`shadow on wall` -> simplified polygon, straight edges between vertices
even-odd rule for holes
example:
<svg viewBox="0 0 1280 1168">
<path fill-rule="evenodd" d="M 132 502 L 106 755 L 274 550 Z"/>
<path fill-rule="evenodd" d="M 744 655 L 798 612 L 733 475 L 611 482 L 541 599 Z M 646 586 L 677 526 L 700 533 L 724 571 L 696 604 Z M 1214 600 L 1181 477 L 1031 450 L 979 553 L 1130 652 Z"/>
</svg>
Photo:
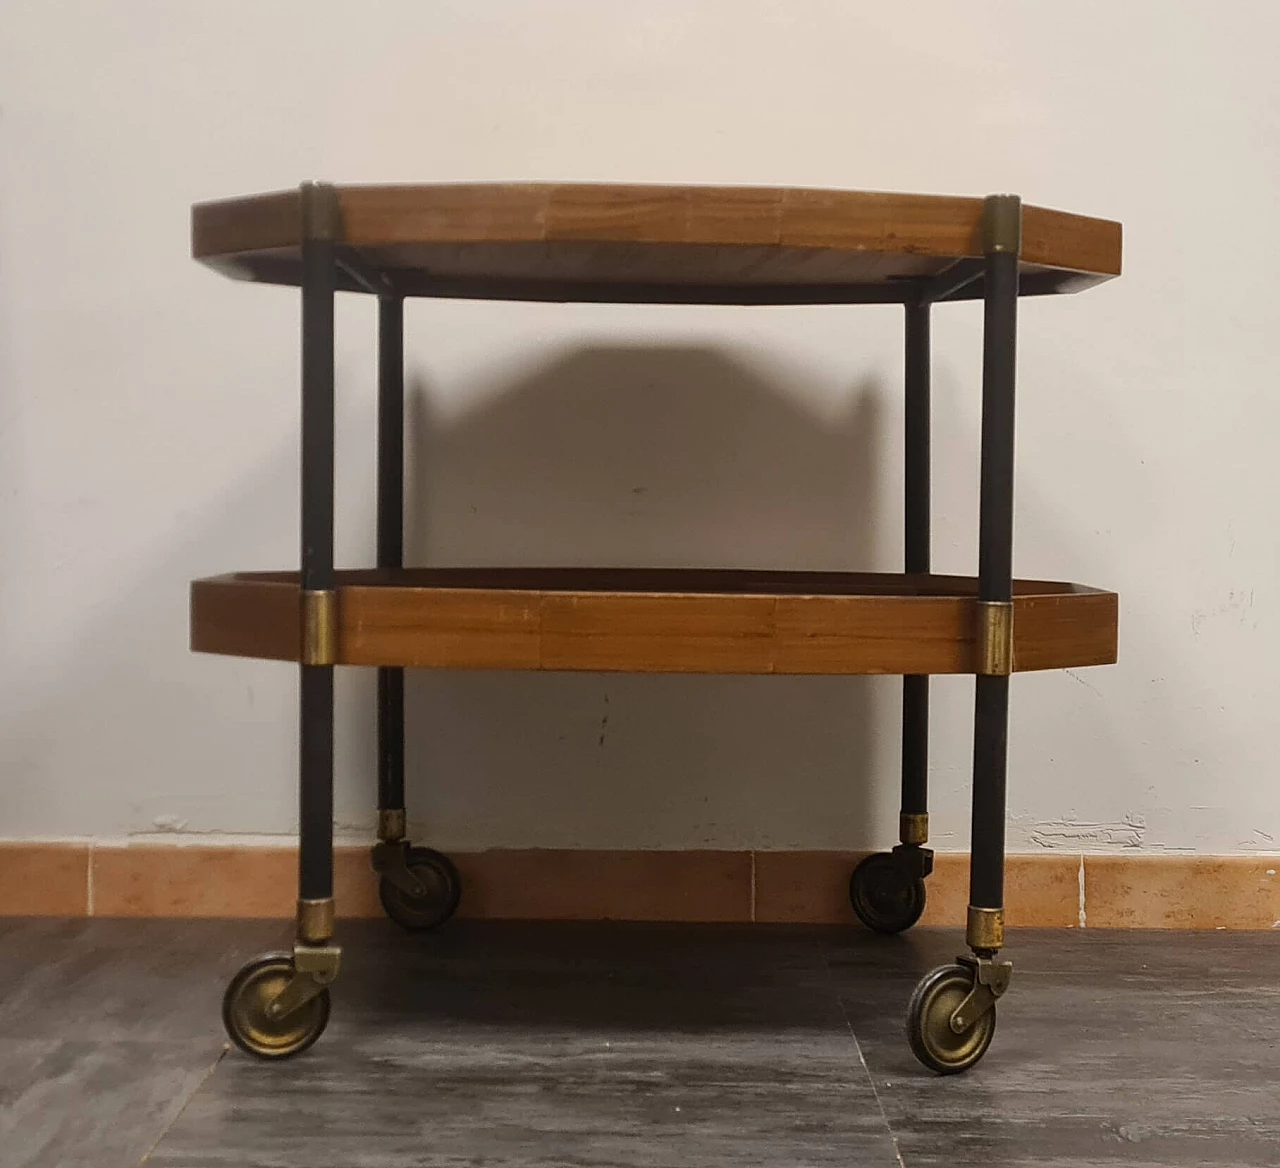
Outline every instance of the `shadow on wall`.
<svg viewBox="0 0 1280 1168">
<path fill-rule="evenodd" d="M 712 348 L 622 346 L 574 349 L 487 394 L 475 408 L 446 419 L 423 380 L 411 378 L 409 389 L 406 563 L 465 564 L 855 568 L 875 567 L 880 387 L 869 379 L 852 388 L 843 415 L 827 419 L 735 356 Z M 896 785 L 896 773 L 874 774 L 877 737 L 889 739 L 888 755 L 896 760 L 897 679 L 419 673 L 407 682 L 409 811 L 420 835 L 456 847 L 857 847 L 873 843 L 871 783 Z"/>
<path fill-rule="evenodd" d="M 426 384 L 415 382 L 410 401 L 409 555 L 427 563 L 589 563 L 824 568 L 897 567 L 899 533 L 881 539 L 875 523 L 883 490 L 899 490 L 877 467 L 885 387 L 870 379 L 854 384 L 836 414 L 811 409 L 795 389 L 718 349 L 630 347 L 573 351 L 488 391 L 460 414 L 447 416 Z M 457 849 L 491 846 L 854 848 L 892 843 L 897 795 L 898 679 L 423 673 L 409 675 L 410 811 L 420 837 Z M 296 823 L 296 673 L 289 665 L 186 655 L 188 580 L 224 570 L 294 567 L 297 494 L 296 438 L 290 436 L 156 546 L 118 590 L 59 620 L 57 645 L 10 675 L 0 739 L 0 831 L 13 835 L 292 831 Z M 1187 743 L 1159 700 L 1124 707 L 1106 673 L 1021 679 L 1014 694 L 1011 805 L 1027 804 L 1027 786 L 1051 787 L 1086 809 L 1096 796 L 1079 771 L 1082 739 L 1095 738 L 1093 757 L 1119 759 L 1120 780 L 1133 787 L 1154 743 Z M 368 839 L 374 819 L 373 671 L 340 671 L 337 804 L 340 829 Z M 937 683 L 933 767 L 936 841 L 946 849 L 964 845 L 972 680 L 952 677 Z M 938 378 L 935 419 L 941 482 L 976 464 L 976 439 L 944 378 Z M 1053 531 L 1065 565 L 1086 538 L 1063 502 L 1021 479 L 1017 508 L 1030 530 Z M 1124 626 L 1124 658 L 1162 678 L 1184 668 L 1135 598 Z M 373 409 L 366 365 L 339 396 L 344 449 L 368 469 Z M 342 525 L 360 534 L 343 563 L 370 563 L 372 500 L 369 488 L 339 493 Z M 1113 458 L 1131 458 L 1133 437 L 1112 429 Z M 1023 555 L 1019 571 L 1039 574 Z"/>
</svg>

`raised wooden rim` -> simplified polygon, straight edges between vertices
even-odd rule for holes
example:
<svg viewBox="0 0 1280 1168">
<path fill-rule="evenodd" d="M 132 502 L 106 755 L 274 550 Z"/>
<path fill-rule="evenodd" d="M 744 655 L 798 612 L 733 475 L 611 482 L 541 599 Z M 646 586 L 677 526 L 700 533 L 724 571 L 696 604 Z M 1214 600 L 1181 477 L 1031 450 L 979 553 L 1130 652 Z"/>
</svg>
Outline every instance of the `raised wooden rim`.
<svg viewBox="0 0 1280 1168">
<path fill-rule="evenodd" d="M 341 243 L 355 249 L 434 244 L 563 244 L 687 245 L 726 248 L 773 248 L 898 255 L 954 260 L 981 257 L 982 198 L 793 188 L 580 184 L 486 183 L 335 187 L 341 210 Z M 297 282 L 292 262 L 302 237 L 299 191 L 286 191 L 196 204 L 192 209 L 192 254 L 235 276 L 284 283 Z M 1046 290 L 1068 291 L 1121 273 L 1121 226 L 1115 222 L 1025 204 L 1021 261 L 1027 273 L 1074 275 L 1074 280 L 1050 280 Z"/>
<path fill-rule="evenodd" d="M 337 663 L 350 665 L 521 670 L 781 674 L 950 674 L 975 672 L 976 582 L 968 577 L 882 574 L 615 569 L 412 569 L 399 572 L 339 571 Z M 296 573 L 239 573 L 194 581 L 191 594 L 191 647 L 197 651 L 297 661 L 300 642 L 300 601 Z M 1014 669 L 1024 671 L 1113 663 L 1117 658 L 1118 599 L 1115 594 L 1069 583 L 1019 580 L 1015 583 Z"/>
</svg>

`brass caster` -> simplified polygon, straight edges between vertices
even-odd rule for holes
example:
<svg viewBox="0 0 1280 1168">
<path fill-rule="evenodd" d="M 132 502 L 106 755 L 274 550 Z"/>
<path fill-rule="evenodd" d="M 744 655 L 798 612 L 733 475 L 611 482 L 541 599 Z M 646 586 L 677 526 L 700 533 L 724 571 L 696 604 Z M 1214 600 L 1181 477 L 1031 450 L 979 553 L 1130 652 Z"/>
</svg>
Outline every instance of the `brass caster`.
<svg viewBox="0 0 1280 1168">
<path fill-rule="evenodd" d="M 461 897 L 460 877 L 453 863 L 444 855 L 430 848 L 406 846 L 398 849 L 392 861 L 394 869 L 384 861 L 380 863 L 375 852 L 375 865 L 380 873 L 379 896 L 387 916 L 407 930 L 420 931 L 437 928 L 453 916 Z M 378 847 L 388 849 L 395 846 L 386 844 Z"/>
<path fill-rule="evenodd" d="M 278 953 L 264 956 L 249 962 L 232 979 L 223 997 L 222 1018 L 228 1036 L 242 1051 L 266 1059 L 282 1059 L 298 1054 L 310 1047 L 326 1029 L 330 1013 L 329 990 L 323 988 L 292 1009 L 281 1010 L 277 1000 L 297 978 L 292 954 Z"/>
<path fill-rule="evenodd" d="M 996 1021 L 994 1001 L 976 1019 L 958 1031 L 952 1021 L 957 1011 L 970 1000 L 976 985 L 976 969 L 971 966 L 955 964 L 936 968 L 924 976 L 918 984 L 908 1005 L 907 1028 L 909 1043 L 914 1054 L 923 1065 L 940 1074 L 954 1074 L 970 1069 L 984 1056 L 994 1036 Z"/>
<path fill-rule="evenodd" d="M 923 852 L 923 849 L 896 849 L 894 853 L 879 853 L 866 857 L 855 868 L 850 879 L 849 896 L 855 915 L 869 928 L 880 933 L 895 934 L 908 929 L 918 921 L 925 908 L 926 892 L 923 876 L 927 871 L 924 859 L 899 855 L 905 851 Z"/>
</svg>

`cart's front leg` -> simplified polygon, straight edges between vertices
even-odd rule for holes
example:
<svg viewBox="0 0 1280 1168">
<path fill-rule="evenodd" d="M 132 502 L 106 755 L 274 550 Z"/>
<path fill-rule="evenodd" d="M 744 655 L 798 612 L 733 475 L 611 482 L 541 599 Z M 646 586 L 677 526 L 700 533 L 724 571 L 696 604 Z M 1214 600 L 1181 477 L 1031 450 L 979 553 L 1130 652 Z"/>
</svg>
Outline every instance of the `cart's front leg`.
<svg viewBox="0 0 1280 1168">
<path fill-rule="evenodd" d="M 1009 679 L 1013 669 L 1012 533 L 1016 328 L 1022 208 L 1016 196 L 990 196 L 984 208 L 984 337 L 978 594 L 975 632 L 976 664 L 970 892 L 966 939 L 972 953 L 927 974 L 916 987 L 908 1012 L 908 1033 L 913 1051 L 923 1064 L 943 1074 L 966 1070 L 982 1059 L 995 1033 L 995 1003 L 1008 987 L 1012 965 L 997 958 L 1004 942 L 1004 869 Z"/>
<path fill-rule="evenodd" d="M 295 1055 L 314 1043 L 327 1025 L 330 1007 L 328 988 L 339 972 L 340 950 L 333 943 L 333 667 L 336 656 L 337 608 L 334 575 L 334 330 L 335 247 L 340 234 L 340 209 L 334 188 L 309 182 L 301 187 L 302 245 L 302 358 L 299 754 L 299 889 L 293 952 L 270 954 L 247 964 L 230 983 L 223 1000 L 223 1020 L 230 1038 L 242 1049 L 266 1059 Z"/>
</svg>

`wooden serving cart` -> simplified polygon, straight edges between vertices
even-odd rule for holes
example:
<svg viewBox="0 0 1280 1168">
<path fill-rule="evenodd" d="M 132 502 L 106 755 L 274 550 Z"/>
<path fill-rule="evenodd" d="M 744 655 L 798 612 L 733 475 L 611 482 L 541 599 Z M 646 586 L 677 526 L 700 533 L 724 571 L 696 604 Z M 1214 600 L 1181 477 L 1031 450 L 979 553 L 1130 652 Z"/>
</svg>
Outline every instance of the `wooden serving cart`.
<svg viewBox="0 0 1280 1168">
<path fill-rule="evenodd" d="M 933 856 L 927 845 L 927 745 L 929 674 L 976 674 L 971 877 L 965 955 L 923 977 L 908 1007 L 908 1037 L 918 1059 L 940 1073 L 963 1071 L 982 1058 L 994 1033 L 996 1001 L 1008 987 L 1012 965 L 1001 960 L 1008 690 L 1012 672 L 1112 663 L 1116 658 L 1118 597 L 1078 584 L 1012 579 L 1015 344 L 1018 297 L 1084 289 L 1120 273 L 1120 224 L 1029 206 L 1010 194 L 973 198 L 794 189 L 534 184 L 346 186 L 306 183 L 297 190 L 197 204 L 192 221 L 193 256 L 235 278 L 302 288 L 301 572 L 244 572 L 193 583 L 190 640 L 195 650 L 300 663 L 300 873 L 295 946 L 246 964 L 226 990 L 222 1015 L 230 1037 L 247 1052 L 274 1059 L 299 1053 L 320 1037 L 329 1017 L 329 986 L 339 972 L 332 893 L 333 668 L 341 664 L 378 668 L 378 839 L 371 853 L 387 915 L 409 929 L 430 929 L 452 916 L 462 889 L 449 859 L 405 838 L 403 671 L 409 668 L 851 675 L 903 674 L 900 844 L 859 863 L 849 881 L 853 910 L 872 929 L 896 934 L 920 918 Z M 905 310 L 905 573 L 413 567 L 403 565 L 403 302 L 405 297 L 717 305 L 902 304 Z M 935 576 L 930 571 L 930 314 L 934 304 L 971 299 L 984 301 L 979 566 L 977 577 Z M 334 296 L 337 291 L 364 292 L 378 299 L 377 568 L 334 569 Z"/>
</svg>

